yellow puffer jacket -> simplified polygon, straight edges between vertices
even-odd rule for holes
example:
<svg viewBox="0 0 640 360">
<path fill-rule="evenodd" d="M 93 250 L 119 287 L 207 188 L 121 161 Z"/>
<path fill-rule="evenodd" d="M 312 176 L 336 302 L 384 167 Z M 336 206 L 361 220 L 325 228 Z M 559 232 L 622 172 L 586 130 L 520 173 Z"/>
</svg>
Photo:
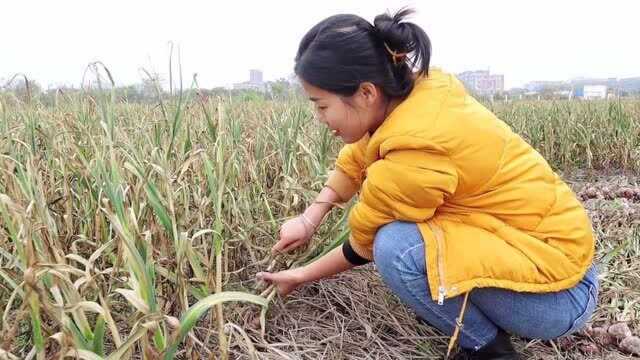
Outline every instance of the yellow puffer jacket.
<svg viewBox="0 0 640 360">
<path fill-rule="evenodd" d="M 430 288 L 434 300 L 441 301 L 479 287 L 497 287 L 527 292 L 544 292 L 557 291 L 572 287 L 581 279 L 591 264 L 594 253 L 594 238 L 587 214 L 571 190 L 553 171 L 543 157 L 492 113 L 466 93 L 463 86 L 454 76 L 432 68 L 427 79 L 419 79 L 409 97 L 399 105 L 373 134 L 343 148 L 340 153 L 336 165 L 326 184 L 347 201 L 360 189 L 359 200 L 350 213 L 351 247 L 362 257 L 372 259 L 373 242 L 377 229 L 387 223 L 397 220 L 416 222 L 425 241 L 426 263 Z"/>
</svg>

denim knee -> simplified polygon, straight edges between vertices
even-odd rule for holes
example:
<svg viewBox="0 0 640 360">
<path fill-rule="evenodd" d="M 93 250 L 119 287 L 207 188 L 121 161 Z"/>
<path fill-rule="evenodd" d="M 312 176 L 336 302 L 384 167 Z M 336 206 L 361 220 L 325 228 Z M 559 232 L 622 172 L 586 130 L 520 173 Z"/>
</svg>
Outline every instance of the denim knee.
<svg viewBox="0 0 640 360">
<path fill-rule="evenodd" d="M 390 223 L 381 227 L 376 234 L 374 239 L 373 254 L 374 262 L 378 271 L 384 276 L 386 272 L 390 272 L 393 268 L 392 264 L 394 256 L 394 240 L 392 235 L 394 223 Z"/>
<path fill-rule="evenodd" d="M 374 261 L 379 272 L 383 273 L 391 271 L 395 268 L 394 263 L 406 250 L 422 242 L 422 238 L 420 233 L 417 228 L 416 224 L 406 222 L 396 221 L 387 224 L 379 228 L 375 236 L 373 250 Z"/>
</svg>

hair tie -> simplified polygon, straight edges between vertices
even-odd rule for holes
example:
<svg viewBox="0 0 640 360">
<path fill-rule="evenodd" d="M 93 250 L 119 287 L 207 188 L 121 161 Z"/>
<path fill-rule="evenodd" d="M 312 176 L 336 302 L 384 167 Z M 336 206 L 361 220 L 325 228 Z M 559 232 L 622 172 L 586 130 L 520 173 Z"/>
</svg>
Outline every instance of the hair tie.
<svg viewBox="0 0 640 360">
<path fill-rule="evenodd" d="M 403 53 L 397 52 L 391 49 L 385 41 L 384 45 L 386 49 L 392 57 L 393 63 L 395 65 L 397 65 L 399 60 L 402 61 L 405 59 L 408 53 L 406 52 Z"/>
</svg>

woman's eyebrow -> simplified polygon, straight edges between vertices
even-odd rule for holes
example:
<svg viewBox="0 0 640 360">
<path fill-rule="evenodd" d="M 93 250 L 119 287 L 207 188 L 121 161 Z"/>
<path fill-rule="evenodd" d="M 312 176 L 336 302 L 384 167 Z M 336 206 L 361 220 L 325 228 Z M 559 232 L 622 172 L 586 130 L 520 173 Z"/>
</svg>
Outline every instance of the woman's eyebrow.
<svg viewBox="0 0 640 360">
<path fill-rule="evenodd" d="M 319 101 L 317 100 L 321 100 L 319 98 L 311 97 L 308 99 L 314 102 Z"/>
</svg>

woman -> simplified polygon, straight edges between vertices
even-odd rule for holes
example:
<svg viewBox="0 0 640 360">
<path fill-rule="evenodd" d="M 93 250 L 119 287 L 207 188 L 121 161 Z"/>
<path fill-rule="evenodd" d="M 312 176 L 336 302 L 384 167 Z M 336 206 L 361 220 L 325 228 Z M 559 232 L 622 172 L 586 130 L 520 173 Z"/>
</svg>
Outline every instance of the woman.
<svg viewBox="0 0 640 360">
<path fill-rule="evenodd" d="M 588 215 L 568 186 L 552 171 L 546 160 L 503 122 L 466 93 L 461 83 L 452 75 L 430 67 L 431 45 L 427 34 L 417 25 L 403 20 L 412 11 L 403 10 L 392 16 L 386 14 L 375 17 L 374 25 L 355 15 L 334 15 L 317 24 L 302 38 L 296 58 L 295 71 L 315 108 L 319 119 L 346 143 L 338 156 L 336 167 L 317 198 L 302 215 L 283 223 L 274 252 L 288 251 L 306 243 L 334 203 L 349 201 L 357 192 L 361 193 L 348 218 L 352 237 L 340 247 L 305 267 L 274 273 L 259 273 L 257 277 L 276 284 L 280 293 L 284 296 L 299 286 L 341 272 L 373 260 L 386 285 L 422 319 L 452 337 L 449 352 L 457 337 L 461 348 L 458 359 L 519 359 L 508 334 L 537 339 L 551 339 L 575 332 L 589 319 L 597 302 L 598 284 L 594 265 L 594 239 Z"/>
</svg>

